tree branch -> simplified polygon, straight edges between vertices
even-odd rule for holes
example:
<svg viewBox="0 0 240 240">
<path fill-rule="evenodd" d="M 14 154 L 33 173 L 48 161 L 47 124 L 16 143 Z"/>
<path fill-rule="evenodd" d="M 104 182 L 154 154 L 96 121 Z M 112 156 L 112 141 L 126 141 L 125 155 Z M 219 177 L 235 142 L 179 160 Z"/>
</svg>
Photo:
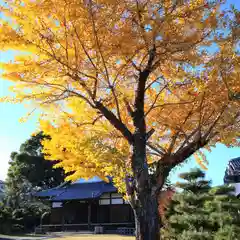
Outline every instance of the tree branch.
<svg viewBox="0 0 240 240">
<path fill-rule="evenodd" d="M 84 52 L 88 59 L 91 63 L 95 70 L 98 71 L 97 67 L 94 63 L 92 59 L 84 45 L 80 38 L 80 37 L 75 26 L 73 24 L 74 28 L 74 31 L 81 46 Z"/>
<path fill-rule="evenodd" d="M 120 108 L 118 98 L 115 92 L 114 86 L 111 85 L 109 86 L 113 95 L 115 101 L 117 112 L 118 117 L 120 121 L 122 121 L 121 118 Z"/>
<path fill-rule="evenodd" d="M 162 77 L 165 82 L 165 78 L 164 80 L 163 76 L 160 76 L 158 77 L 151 82 L 146 86 L 145 91 L 151 87 L 154 83 L 158 82 L 158 79 L 159 81 Z"/>
<path fill-rule="evenodd" d="M 113 126 L 122 133 L 122 135 L 126 138 L 130 145 L 133 141 L 133 137 L 132 134 L 128 128 L 127 128 L 125 124 L 120 121 L 112 112 L 103 105 L 100 101 L 96 101 L 95 103 L 96 107 Z"/>
<path fill-rule="evenodd" d="M 220 119 L 225 110 L 227 106 L 224 106 L 218 116 L 210 127 L 208 131 L 205 133 L 204 138 L 207 138 L 205 139 L 209 138 L 209 136 L 211 133 L 213 129 L 216 125 Z"/>
<path fill-rule="evenodd" d="M 168 154 L 172 154 L 171 153 L 174 147 L 176 141 L 179 135 L 180 131 L 177 131 L 173 137 L 170 145 L 167 151 Z"/>
<path fill-rule="evenodd" d="M 147 142 L 147 147 L 148 147 L 162 156 L 167 153 L 165 151 L 164 149 L 159 147 L 155 147 L 151 142 Z"/>
<path fill-rule="evenodd" d="M 125 99 L 124 98 L 124 102 L 126 106 L 128 114 L 129 114 L 129 116 L 133 118 L 134 116 L 134 112 L 129 102 Z"/>
<path fill-rule="evenodd" d="M 200 137 L 198 139 L 190 143 L 186 146 L 181 149 L 174 154 L 173 155 L 170 160 L 169 164 L 173 167 L 183 162 L 198 150 L 203 147 L 208 143 L 208 140 Z"/>
<path fill-rule="evenodd" d="M 137 129 L 143 134 L 145 135 L 146 131 L 146 126 L 144 114 L 144 106 L 145 88 L 146 82 L 151 72 L 152 65 L 156 54 L 156 49 L 154 45 L 153 47 L 149 52 L 149 57 L 147 65 L 143 71 L 139 74 L 138 84 L 137 88 L 135 101 L 134 105 L 135 109 L 134 116 L 134 124 Z"/>
<path fill-rule="evenodd" d="M 104 59 L 100 44 L 99 39 L 98 37 L 96 28 L 93 14 L 92 9 L 92 0 L 89 1 L 90 5 L 90 14 L 92 22 L 93 31 L 94 37 L 95 35 L 96 44 L 100 54 L 105 71 L 107 79 L 108 82 L 109 80 L 109 75 L 108 70 L 107 68 L 105 59 Z"/>
<path fill-rule="evenodd" d="M 158 98 L 160 95 L 164 90 L 167 86 L 166 84 L 157 94 L 155 97 L 155 98 L 152 104 L 145 114 L 145 117 L 153 110 L 156 103 L 158 99 Z"/>
<path fill-rule="evenodd" d="M 147 132 L 146 136 L 146 140 L 147 140 L 152 136 L 155 131 L 156 130 L 152 128 L 149 132 Z"/>
</svg>

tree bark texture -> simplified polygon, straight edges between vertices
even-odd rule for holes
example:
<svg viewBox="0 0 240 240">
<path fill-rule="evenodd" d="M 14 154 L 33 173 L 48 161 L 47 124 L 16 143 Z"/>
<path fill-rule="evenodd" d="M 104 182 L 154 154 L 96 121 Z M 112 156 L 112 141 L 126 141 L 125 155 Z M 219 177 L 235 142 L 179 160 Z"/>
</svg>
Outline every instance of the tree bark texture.
<svg viewBox="0 0 240 240">
<path fill-rule="evenodd" d="M 136 238 L 138 240 L 160 240 L 160 219 L 158 209 L 158 203 L 157 198 L 152 197 L 151 194 L 147 193 L 143 193 L 145 196 L 144 202 L 140 203 L 134 210 L 135 218 Z"/>
<path fill-rule="evenodd" d="M 151 178 L 149 174 L 146 156 L 146 141 L 144 137 L 137 131 L 134 135 L 134 140 L 132 158 L 132 167 L 134 175 L 134 185 L 133 183 L 135 195 L 134 199 L 133 209 L 135 217 L 136 237 L 137 240 L 160 240 L 160 218 L 158 208 L 158 195 L 156 191 L 153 191 L 154 187 L 153 183 L 151 182 Z"/>
</svg>

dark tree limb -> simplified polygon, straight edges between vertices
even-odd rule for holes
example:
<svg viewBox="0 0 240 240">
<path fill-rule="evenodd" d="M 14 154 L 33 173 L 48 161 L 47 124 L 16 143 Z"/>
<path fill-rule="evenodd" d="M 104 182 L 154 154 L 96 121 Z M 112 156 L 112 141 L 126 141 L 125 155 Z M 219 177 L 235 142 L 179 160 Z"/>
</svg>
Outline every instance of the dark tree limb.
<svg viewBox="0 0 240 240">
<path fill-rule="evenodd" d="M 95 104 L 96 107 L 113 126 L 122 133 L 122 135 L 126 138 L 130 145 L 133 143 L 133 138 L 132 134 L 128 128 L 127 128 L 125 124 L 120 121 L 114 114 L 99 101 L 95 102 Z"/>
</svg>

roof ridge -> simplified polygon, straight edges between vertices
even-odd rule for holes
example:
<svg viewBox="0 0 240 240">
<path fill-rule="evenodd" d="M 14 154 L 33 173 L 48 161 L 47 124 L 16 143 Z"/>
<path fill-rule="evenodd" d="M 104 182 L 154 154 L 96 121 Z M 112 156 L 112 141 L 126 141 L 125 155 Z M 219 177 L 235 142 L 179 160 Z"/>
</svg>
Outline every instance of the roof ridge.
<svg viewBox="0 0 240 240">
<path fill-rule="evenodd" d="M 229 162 L 236 161 L 240 161 L 240 157 L 235 157 L 237 158 L 233 158 L 229 160 Z"/>
<path fill-rule="evenodd" d="M 240 176 L 240 157 L 235 157 L 237 158 L 233 158 L 229 160 L 225 170 L 225 174 L 223 179 L 225 184 L 227 183 L 239 181 L 239 180 L 236 179 Z"/>
<path fill-rule="evenodd" d="M 93 184 L 91 185 L 100 184 L 104 184 L 102 183 L 107 184 L 111 183 L 110 182 L 108 183 L 102 180 L 103 181 L 91 182 L 76 182 L 70 183 L 71 186 L 76 185 L 88 185 Z"/>
</svg>

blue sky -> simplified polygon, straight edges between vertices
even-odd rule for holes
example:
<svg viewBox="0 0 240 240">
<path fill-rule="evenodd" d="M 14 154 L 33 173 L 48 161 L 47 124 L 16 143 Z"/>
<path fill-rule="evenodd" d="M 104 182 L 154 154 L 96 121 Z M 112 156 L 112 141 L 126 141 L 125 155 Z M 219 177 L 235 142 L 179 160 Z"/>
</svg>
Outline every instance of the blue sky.
<svg viewBox="0 0 240 240">
<path fill-rule="evenodd" d="M 26 115 L 29 109 L 24 106 L 25 105 L 17 104 L 0 103 L 0 179 L 5 179 L 6 173 L 7 173 L 8 163 L 9 157 L 11 152 L 19 149 L 20 144 L 24 142 L 34 131 L 37 127 L 37 116 L 32 116 L 27 123 L 20 123 L 19 120 L 22 117 Z M 10 82 L 0 79 L 0 97 L 2 97 L 10 94 L 7 88 L 10 86 Z M 14 55 L 10 52 L 6 53 L 0 52 L 0 61 L 8 61 L 12 59 Z"/>
<path fill-rule="evenodd" d="M 37 128 L 37 116 L 33 116 L 25 123 L 20 123 L 19 120 L 22 117 L 26 115 L 29 110 L 24 105 L 16 104 L 12 104 L 0 103 L 0 179 L 4 180 L 6 176 L 8 165 L 9 157 L 11 152 L 19 149 L 20 144 L 24 142 Z M 221 184 L 226 166 L 229 159 L 237 157 L 240 157 L 240 148 L 233 148 L 229 149 L 224 146 L 219 144 L 212 152 L 207 155 L 209 163 L 207 174 L 207 176 L 213 180 L 213 184 Z M 185 171 L 193 167 L 197 166 L 194 159 L 190 159 L 181 169 L 178 169 L 172 173 L 172 180 L 175 181 L 179 172 Z M 10 83 L 1 79 L 0 80 L 0 97 L 4 96 L 9 95 L 8 87 L 10 86 Z M 12 59 L 12 52 L 4 53 L 0 51 L 0 61 L 8 61 Z M 226 4 L 235 4 L 236 8 L 240 9 L 240 0 L 228 0 Z"/>
</svg>

